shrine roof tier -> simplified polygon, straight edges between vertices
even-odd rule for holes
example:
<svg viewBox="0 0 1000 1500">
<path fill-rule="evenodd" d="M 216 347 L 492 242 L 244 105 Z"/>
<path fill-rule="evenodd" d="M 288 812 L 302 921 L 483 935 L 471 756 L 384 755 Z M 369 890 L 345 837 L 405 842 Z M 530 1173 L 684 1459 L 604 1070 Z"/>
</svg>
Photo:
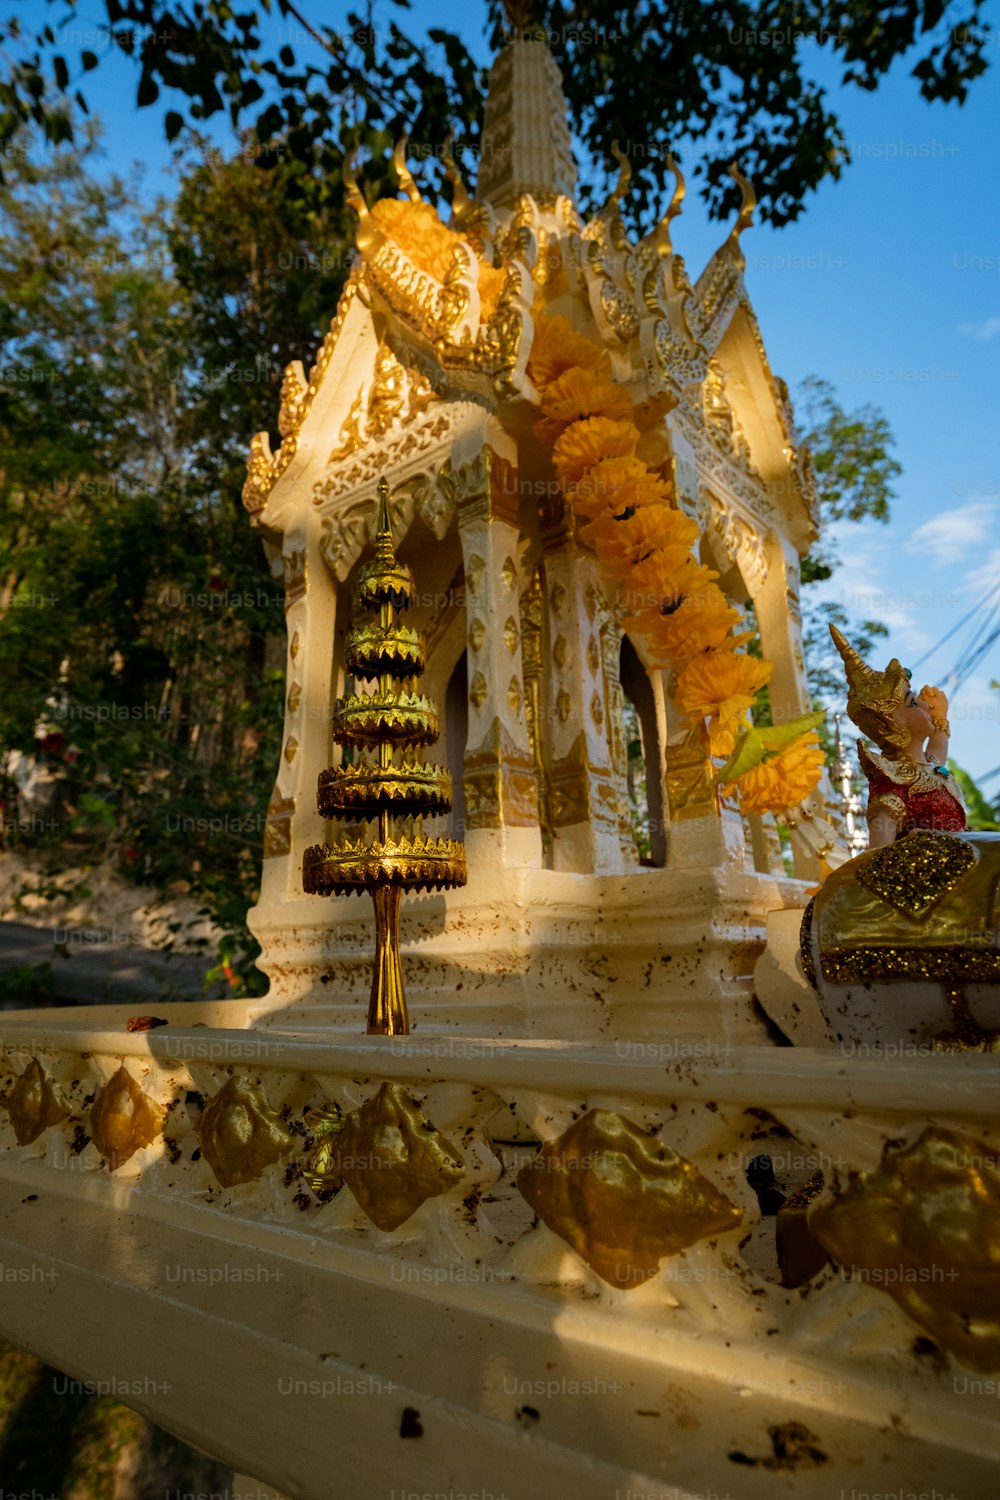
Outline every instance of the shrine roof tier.
<svg viewBox="0 0 1000 1500">
<path fill-rule="evenodd" d="M 325 512 L 353 504 L 361 487 L 405 464 L 408 454 L 434 444 L 447 448 L 465 433 L 502 429 L 518 444 L 529 433 L 539 398 L 528 367 L 539 318 L 557 313 L 608 352 L 613 377 L 633 401 L 640 424 L 682 434 L 700 469 L 707 465 L 732 478 L 730 487 L 769 529 L 777 529 L 803 554 L 817 536 L 816 500 L 808 455 L 799 448 L 786 386 L 773 375 L 744 282 L 741 235 L 752 223 L 755 201 L 752 185 L 732 166 L 743 195 L 738 220 L 693 285 L 673 242 L 673 222 L 681 210 L 685 183 L 676 164 L 673 196 L 654 231 L 637 240 L 626 227 L 620 208 L 629 190 L 630 166 L 618 150 L 619 180 L 604 206 L 585 221 L 580 214 L 561 75 L 544 42 L 518 37 L 502 48 L 491 70 L 476 194 L 466 188 L 449 147 L 443 154 L 453 196 L 448 219 L 421 192 L 406 163 L 404 138 L 393 155 L 403 196 L 366 203 L 350 157 L 344 167 L 349 201 L 357 213 L 357 256 L 328 333 L 308 377 L 300 361 L 288 365 L 282 387 L 277 452 L 265 432 L 253 438 L 243 499 L 256 525 L 276 537 L 287 530 L 304 484 Z"/>
</svg>

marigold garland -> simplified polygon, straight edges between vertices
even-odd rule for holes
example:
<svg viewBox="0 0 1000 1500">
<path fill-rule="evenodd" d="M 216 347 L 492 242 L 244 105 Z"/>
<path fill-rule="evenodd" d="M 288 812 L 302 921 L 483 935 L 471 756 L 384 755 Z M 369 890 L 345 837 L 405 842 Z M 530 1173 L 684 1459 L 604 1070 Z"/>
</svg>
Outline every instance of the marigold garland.
<svg viewBox="0 0 1000 1500">
<path fill-rule="evenodd" d="M 606 576 L 625 586 L 626 625 L 644 635 L 657 664 L 679 673 L 675 700 L 692 722 L 707 722 L 709 751 L 718 758 L 730 755 L 746 726 L 746 713 L 771 675 L 772 665 L 741 652 L 752 634 L 734 632 L 742 617 L 716 585 L 717 573 L 699 563 L 691 551 L 700 533 L 696 522 L 670 506 L 668 485 L 636 456 L 640 437 L 629 395 L 613 380 L 608 355 L 561 316 L 548 316 L 535 304 L 535 335 L 527 374 L 538 390 L 542 416 L 533 428 L 540 441 L 553 443 L 553 465 L 565 497 L 585 524 L 580 527 L 580 539 L 593 546 Z M 824 759 L 813 734 L 807 733 L 730 784 L 737 789 L 744 812 L 782 811 L 802 800 L 818 782 Z"/>
</svg>

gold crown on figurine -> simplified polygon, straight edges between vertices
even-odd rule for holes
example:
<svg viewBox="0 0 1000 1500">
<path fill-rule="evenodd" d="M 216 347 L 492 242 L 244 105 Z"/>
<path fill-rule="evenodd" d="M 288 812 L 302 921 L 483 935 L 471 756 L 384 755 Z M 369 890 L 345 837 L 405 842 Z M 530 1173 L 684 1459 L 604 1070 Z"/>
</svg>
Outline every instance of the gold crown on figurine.
<svg viewBox="0 0 1000 1500">
<path fill-rule="evenodd" d="M 906 747 L 909 741 L 909 732 L 893 718 L 893 711 L 902 704 L 910 685 L 910 672 L 894 657 L 881 673 L 868 666 L 839 630 L 832 623 L 829 628 L 833 640 L 845 664 L 848 687 L 847 714 L 860 730 L 876 743 L 884 753 L 893 756 Z"/>
</svg>

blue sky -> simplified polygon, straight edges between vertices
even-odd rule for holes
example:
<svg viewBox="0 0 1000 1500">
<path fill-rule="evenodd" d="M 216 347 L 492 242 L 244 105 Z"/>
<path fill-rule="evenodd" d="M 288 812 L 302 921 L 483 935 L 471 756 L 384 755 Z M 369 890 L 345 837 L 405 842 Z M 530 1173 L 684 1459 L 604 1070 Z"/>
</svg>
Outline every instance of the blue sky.
<svg viewBox="0 0 1000 1500">
<path fill-rule="evenodd" d="M 997 160 L 1000 132 L 1000 0 L 990 7 L 990 68 L 962 108 L 924 104 L 904 62 L 874 94 L 841 87 L 829 59 L 805 43 L 842 121 L 854 158 L 841 180 L 821 187 L 798 222 L 779 230 L 756 228 L 744 235 L 747 282 L 773 366 L 794 391 L 806 374 L 830 379 L 848 409 L 874 402 L 889 417 L 903 470 L 892 522 L 840 528 L 841 567 L 815 597 L 838 599 L 852 618 L 879 617 L 892 631 L 884 651 L 910 665 L 929 651 L 1000 578 L 1000 201 Z M 149 186 L 169 191 L 169 151 L 162 141 L 160 107 L 139 111 L 134 106 L 135 75 L 124 59 L 110 59 L 89 79 L 91 103 L 104 122 L 108 162 L 121 169 L 133 160 L 145 161 Z M 952 702 L 953 755 L 976 777 L 1000 765 L 1000 696 L 988 686 L 1000 673 L 999 642 Z M 458 29 L 475 55 L 487 62 L 484 3 L 471 0 L 460 8 L 416 0 L 405 19 L 409 27 L 434 24 Z M 689 193 L 684 215 L 674 226 L 674 241 L 693 279 L 726 233 Z M 966 642 L 971 623 L 914 672 L 918 684 L 941 681 Z M 311 19 L 337 25 L 344 9 L 314 0 L 305 7 Z M 213 131 L 222 142 L 227 130 L 221 123 Z M 999 776 L 986 784 L 996 795 Z"/>
</svg>

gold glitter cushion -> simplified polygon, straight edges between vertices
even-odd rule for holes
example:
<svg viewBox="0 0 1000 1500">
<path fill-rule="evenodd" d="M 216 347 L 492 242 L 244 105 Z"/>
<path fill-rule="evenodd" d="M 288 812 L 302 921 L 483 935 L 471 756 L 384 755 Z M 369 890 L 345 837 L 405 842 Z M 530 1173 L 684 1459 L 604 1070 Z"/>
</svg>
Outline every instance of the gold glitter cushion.
<svg viewBox="0 0 1000 1500">
<path fill-rule="evenodd" d="M 898 910 L 913 918 L 923 915 L 951 890 L 976 863 L 977 853 L 970 844 L 943 832 L 917 830 L 881 850 L 859 864 L 856 876 L 858 883 Z"/>
</svg>

